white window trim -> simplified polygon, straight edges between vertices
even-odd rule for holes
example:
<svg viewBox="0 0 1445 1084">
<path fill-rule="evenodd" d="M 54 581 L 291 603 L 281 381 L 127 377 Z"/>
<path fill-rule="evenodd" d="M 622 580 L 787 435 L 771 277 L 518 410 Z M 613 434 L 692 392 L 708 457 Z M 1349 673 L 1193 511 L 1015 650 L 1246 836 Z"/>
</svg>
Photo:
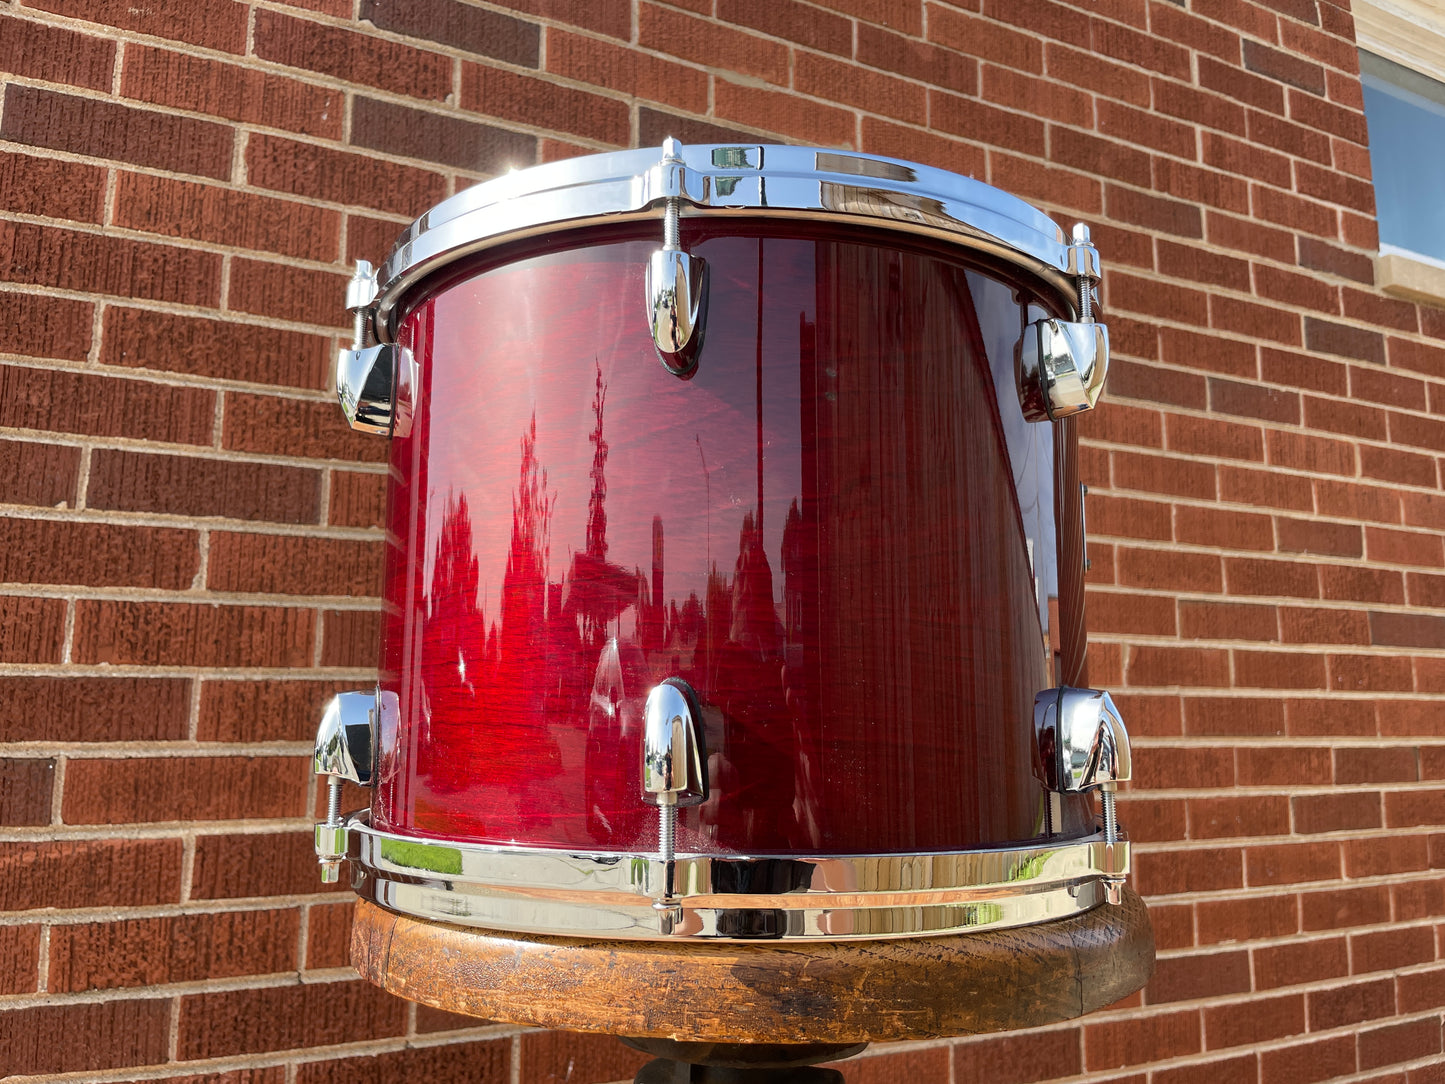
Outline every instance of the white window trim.
<svg viewBox="0 0 1445 1084">
<path fill-rule="evenodd" d="M 1354 0 L 1353 9 L 1358 47 L 1445 83 L 1445 0 Z M 1375 259 L 1375 284 L 1387 294 L 1438 305 L 1445 302 L 1445 262 L 1382 243 Z"/>
</svg>

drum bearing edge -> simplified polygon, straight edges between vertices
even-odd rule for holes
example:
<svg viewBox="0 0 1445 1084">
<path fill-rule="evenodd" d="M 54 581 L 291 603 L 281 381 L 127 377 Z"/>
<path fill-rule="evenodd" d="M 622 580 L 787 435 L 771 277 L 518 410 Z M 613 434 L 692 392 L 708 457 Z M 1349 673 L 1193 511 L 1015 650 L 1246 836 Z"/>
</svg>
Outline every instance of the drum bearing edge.
<svg viewBox="0 0 1445 1084">
<path fill-rule="evenodd" d="M 786 857 L 679 855 L 674 860 L 667 907 L 658 906 L 668 871 L 657 855 L 572 852 L 539 848 L 502 847 L 390 834 L 372 829 L 366 811 L 347 817 L 345 830 L 355 892 L 395 913 L 455 925 L 543 935 L 632 940 L 860 940 L 941 935 L 1032 925 L 1083 914 L 1104 902 L 1106 880 L 1129 872 L 1129 843 L 1122 838 L 1110 843 L 1101 834 L 1044 845 L 931 854 Z"/>
</svg>

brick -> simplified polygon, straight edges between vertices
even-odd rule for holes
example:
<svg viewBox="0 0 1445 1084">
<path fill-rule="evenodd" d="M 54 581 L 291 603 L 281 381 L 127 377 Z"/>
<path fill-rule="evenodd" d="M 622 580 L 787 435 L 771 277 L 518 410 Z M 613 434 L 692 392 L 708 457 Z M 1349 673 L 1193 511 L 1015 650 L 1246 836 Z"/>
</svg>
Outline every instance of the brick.
<svg viewBox="0 0 1445 1084">
<path fill-rule="evenodd" d="M 1244 178 L 1250 178 L 1281 188 L 1290 188 L 1293 182 L 1293 170 L 1290 158 L 1253 143 L 1205 130 L 1201 132 L 1202 161 L 1207 165 Z M 1246 114 L 1242 107 L 1238 107 L 1240 116 L 1237 132 L 1242 136 L 1248 130 L 1244 120 Z M 1373 282 L 1373 260 L 1369 261 L 1370 281 Z"/>
<path fill-rule="evenodd" d="M 15 663 L 55 663 L 61 660 L 63 644 L 66 603 L 61 599 L 0 596 L 0 662 Z"/>
<path fill-rule="evenodd" d="M 330 321 L 338 325 L 346 317 L 341 302 L 345 297 L 346 277 L 337 273 L 309 268 L 282 265 L 233 257 L 227 299 L 228 307 L 238 311 L 314 324 Z"/>
<path fill-rule="evenodd" d="M 1433 489 L 1438 481 L 1434 458 L 1393 449 L 1362 446 L 1360 450 L 1360 468 L 1362 476 Z"/>
<path fill-rule="evenodd" d="M 177 839 L 159 840 L 89 840 L 64 842 L 0 843 L 0 906 L 9 911 L 54 907 L 65 908 L 136 906 L 179 902 L 182 843 Z"/>
<path fill-rule="evenodd" d="M 306 741 L 312 737 L 326 703 L 335 693 L 354 687 L 354 683 L 337 684 L 319 681 L 279 680 L 237 680 L 205 681 L 202 686 L 196 736 L 198 741 L 233 742 L 261 742 Z"/>
<path fill-rule="evenodd" d="M 1350 476 L 1355 474 L 1356 462 L 1355 447 L 1352 443 L 1288 431 L 1271 430 L 1265 435 L 1269 463 L 1283 468 L 1318 473 L 1329 473 Z M 1293 402 L 1297 413 L 1299 404 L 1297 396 Z M 1298 412 L 1293 422 L 1298 425 Z"/>
<path fill-rule="evenodd" d="M 310 458 L 379 462 L 387 458 L 387 443 L 350 430 L 338 416 L 335 402 L 294 399 L 235 392 L 226 395 L 223 445 L 228 449 L 243 452 Z"/>
<path fill-rule="evenodd" d="M 8 994 L 31 993 L 38 989 L 39 950 L 41 929 L 40 925 L 7 925 L 0 928 L 0 993 Z"/>
<path fill-rule="evenodd" d="M 1044 42 L 1034 33 L 1021 33 L 994 21 L 952 9 L 930 4 L 928 8 L 928 38 L 965 55 L 1037 74 L 1043 71 Z"/>
<path fill-rule="evenodd" d="M 318 471 L 269 463 L 242 463 L 232 460 L 205 460 L 187 455 L 153 455 L 100 447 L 91 456 L 90 484 L 85 499 L 91 509 L 115 509 L 121 512 L 152 512 L 182 516 L 223 516 L 229 519 L 264 520 L 277 523 L 318 523 L 321 480 Z"/>
<path fill-rule="evenodd" d="M 1401 497 L 1398 491 L 1382 487 L 1352 483 L 1317 480 L 1313 484 L 1318 512 L 1324 515 L 1397 524 L 1402 519 Z"/>
<path fill-rule="evenodd" d="M 462 107 L 507 121 L 546 127 L 606 143 L 625 145 L 629 138 L 628 108 L 624 102 L 511 72 L 464 63 L 462 71 L 460 100 Z"/>
<path fill-rule="evenodd" d="M 1291 895 L 1258 896 L 1230 899 L 1201 900 L 1197 905 L 1200 944 L 1211 944 L 1287 936 L 1299 931 L 1299 913 L 1297 896 Z"/>
<path fill-rule="evenodd" d="M 76 603 L 75 661 L 90 663 L 223 667 L 228 666 L 309 666 L 317 616 L 313 611 L 278 607 L 174 603 L 120 600 L 82 600 Z"/>
<path fill-rule="evenodd" d="M 1293 235 L 1285 230 L 1270 227 L 1258 218 L 1242 218 L 1211 210 L 1206 213 L 1207 237 L 1213 244 L 1274 260 L 1290 260 L 1294 247 Z M 1286 320 L 1284 315 L 1276 310 L 1272 312 L 1260 306 L 1248 306 L 1261 313 L 1260 337 L 1293 344 L 1301 342 L 1297 322 L 1288 322 L 1277 328 L 1272 326 Z M 1234 308 L 1247 304 L 1236 299 L 1211 299 L 1230 302 Z"/>
<path fill-rule="evenodd" d="M 1365 602 L 1405 602 L 1403 579 L 1398 570 L 1372 569 L 1353 566 L 1319 565 L 1320 596 L 1325 599 Z"/>
<path fill-rule="evenodd" d="M 931 90 L 929 94 L 929 109 L 932 126 L 967 139 L 1037 157 L 1044 157 L 1045 126 L 1042 121 L 966 98 Z"/>
<path fill-rule="evenodd" d="M 383 212 L 415 217 L 439 201 L 446 191 L 446 182 L 439 173 L 391 163 L 385 170 L 378 170 L 373 157 L 259 133 L 249 136 L 246 151 L 247 181 L 259 187 L 328 202 L 360 206 Z"/>
<path fill-rule="evenodd" d="M 1153 1078 L 1158 1084 L 1212 1084 L 1221 1079 L 1229 1080 L 1234 1084 L 1257 1084 L 1259 1077 L 1256 1057 L 1253 1053 L 1237 1058 L 1217 1059 L 1204 1063 L 1154 1071 Z"/>
<path fill-rule="evenodd" d="M 1141 765 L 1135 781 L 1137 790 L 1162 789 L 1175 789 L 1179 778 L 1188 778 L 1193 789 L 1233 787 L 1235 779 L 1233 755 L 1227 747 L 1200 746 L 1196 748 L 1175 750 L 1176 756 L 1172 764 L 1161 761 L 1146 761 Z"/>
<path fill-rule="evenodd" d="M 506 1084 L 511 1078 L 512 1039 L 503 1039 L 415 1048 L 366 1056 L 307 1062 L 297 1069 L 296 1084 L 381 1084 L 401 1080 L 425 1080 L 434 1084 Z"/>
<path fill-rule="evenodd" d="M 1209 381 L 1210 409 L 1218 413 L 1248 417 L 1285 424 L 1299 425 L 1301 409 L 1299 394 L 1288 391 L 1213 377 Z"/>
<path fill-rule="evenodd" d="M 1337 887 L 1326 891 L 1305 893 L 1301 900 L 1302 928 L 1308 931 L 1326 929 L 1339 929 L 1387 922 L 1390 918 L 1390 903 L 1388 891 L 1382 886 L 1371 886 L 1366 888 L 1342 889 Z"/>
<path fill-rule="evenodd" d="M 1261 428 L 1208 418 L 1170 414 L 1166 419 L 1166 444 L 1169 450 L 1185 454 L 1260 461 L 1264 458 L 1263 434 Z"/>
<path fill-rule="evenodd" d="M 1173 552 L 1165 556 L 1160 550 L 1120 549 L 1117 560 L 1119 583 L 1127 585 L 1148 588 L 1219 593 L 1222 588 L 1220 560 L 1215 554 Z"/>
<path fill-rule="evenodd" d="M 39 22 L 11 18 L 7 21 L 6 33 L 0 43 L 0 69 L 14 76 L 85 87 L 94 90 L 109 90 L 116 51 L 114 43 L 105 38 Z"/>
<path fill-rule="evenodd" d="M 1079 12 L 1052 0 L 1019 0 L 1012 2 L 1005 0 L 983 0 L 982 13 L 988 17 L 1018 26 L 1040 36 L 1066 42 L 1090 41 L 1090 27 L 1088 18 Z"/>
<path fill-rule="evenodd" d="M 1330 989 L 1311 992 L 1308 996 L 1308 1007 L 1311 1030 L 1323 1030 L 1350 1025 L 1392 1014 L 1395 1010 L 1393 982 L 1387 978 L 1369 982 L 1355 983 Z"/>
<path fill-rule="evenodd" d="M 1247 878 L 1250 887 L 1333 880 L 1339 878 L 1341 866 L 1340 847 L 1334 842 L 1311 842 L 1296 844 L 1280 844 L 1252 847 L 1245 852 Z"/>
<path fill-rule="evenodd" d="M 539 62 L 540 29 L 537 24 L 450 0 L 363 0 L 359 17 L 380 29 L 430 41 L 477 55 L 490 57 L 515 65 L 536 68 Z"/>
<path fill-rule="evenodd" d="M 1139 843 L 1173 842 L 1185 839 L 1187 835 L 1187 822 L 1184 802 L 1172 799 L 1149 800 L 1131 796 L 1121 807 L 1121 823 L 1127 824 L 1130 839 Z"/>
<path fill-rule="evenodd" d="M 1088 609 L 1090 628 L 1097 632 L 1136 633 L 1146 635 L 1174 635 L 1176 629 L 1173 600 L 1157 598 L 1153 596 L 1100 594 L 1090 593 Z"/>
<path fill-rule="evenodd" d="M 41 520 L 12 517 L 0 519 L 0 583 L 49 583 L 91 586 L 147 587 L 182 590 L 190 587 L 200 564 L 198 536 L 194 531 L 59 520 Z"/>
<path fill-rule="evenodd" d="M 1299 796 L 1290 799 L 1293 812 L 1295 831 L 1300 834 L 1310 834 L 1376 828 L 1381 826 L 1381 802 L 1379 792 L 1353 792 Z"/>
<path fill-rule="evenodd" d="M 1151 3 L 1149 9 L 1149 27 L 1154 33 L 1198 51 L 1210 54 L 1230 64 L 1238 64 L 1241 56 L 1240 36 L 1231 30 L 1185 12 L 1166 3 Z"/>
<path fill-rule="evenodd" d="M 1423 963 L 1433 963 L 1435 959 L 1434 931 L 1426 925 L 1407 928 L 1359 934 L 1351 937 L 1353 969 L 1356 974 L 1383 971 L 1391 971 Z"/>
<path fill-rule="evenodd" d="M 1346 939 L 1342 937 L 1325 940 L 1316 939 L 1255 948 L 1253 952 L 1254 973 L 1256 989 L 1265 990 L 1342 977 L 1348 974 L 1348 955 Z"/>
<path fill-rule="evenodd" d="M 1201 1050 L 1201 1020 L 1198 1011 L 1184 1011 L 1087 1025 L 1084 1029 L 1086 1066 L 1089 1070 L 1108 1069 L 1195 1053 Z"/>
<path fill-rule="evenodd" d="M 1399 646 L 1423 648 L 1445 648 L 1445 617 L 1425 614 L 1370 611 L 1369 616 L 1371 643 L 1383 646 Z"/>
<path fill-rule="evenodd" d="M 1201 696 L 1187 698 L 1183 705 L 1186 732 L 1192 735 L 1249 736 L 1279 736 L 1285 733 L 1284 705 L 1279 700 L 1250 697 L 1215 697 Z"/>
<path fill-rule="evenodd" d="M 88 824 L 274 818 L 304 815 L 308 763 L 302 758 L 258 757 L 148 757 L 116 759 L 73 759 L 68 762 L 61 818 L 68 824 Z"/>
<path fill-rule="evenodd" d="M 234 833 L 197 836 L 190 897 L 197 899 L 228 899 L 310 894 L 325 892 L 349 893 L 349 886 L 343 883 L 324 885 L 320 882 L 310 831 L 294 829 L 283 833 Z"/>
<path fill-rule="evenodd" d="M 295 201 L 274 199 L 222 187 L 151 175 L 122 172 L 117 177 L 115 224 L 142 231 L 266 251 L 317 261 L 335 260 L 339 252 L 340 214 Z"/>
<path fill-rule="evenodd" d="M 1372 1068 L 1409 1061 L 1440 1054 L 1442 1047 L 1441 1027 L 1438 1020 L 1426 1019 L 1377 1028 L 1362 1032 L 1358 1038 L 1360 1068 Z"/>
<path fill-rule="evenodd" d="M 1082 1070 L 1079 1036 L 1077 1029 L 1043 1031 L 1031 1036 L 992 1036 L 958 1047 L 954 1062 L 954 1080 L 959 1084 L 1012 1084 L 1045 1080 L 1060 1075 L 1074 1075 Z M 948 1079 L 946 1074 L 937 1079 Z"/>
<path fill-rule="evenodd" d="M 620 5 L 597 5 L 594 0 L 511 0 L 509 7 L 520 12 L 537 16 L 574 26 L 586 28 L 615 38 L 628 39 L 631 28 L 631 11 Z"/>
<path fill-rule="evenodd" d="M 868 22 L 877 23 L 903 33 L 918 36 L 922 34 L 922 5 L 918 3 L 896 3 L 891 0 L 820 0 L 820 5 Z"/>
<path fill-rule="evenodd" d="M 60 228 L 23 223 L 0 222 L 0 280 L 47 287 L 195 305 L 215 305 L 219 298 L 220 258 L 218 254 Z"/>
<path fill-rule="evenodd" d="M 210 590 L 230 592 L 352 596 L 380 595 L 383 542 L 287 535 L 279 536 L 250 533 L 216 532 L 211 535 L 208 580 Z"/>
<path fill-rule="evenodd" d="M 55 772 L 55 760 L 42 758 L 16 758 L 0 757 L 0 825 L 12 826 L 33 825 L 48 825 L 51 821 L 51 803 Z"/>
<path fill-rule="evenodd" d="M 1075 87 L 1038 79 L 1005 67 L 985 65 L 982 71 L 982 93 L 984 98 L 1001 106 L 1065 124 L 1088 125 L 1093 121 L 1093 102 L 1089 96 Z M 1097 181 L 1081 176 L 1077 182 L 1081 187 L 1092 182 L 1097 187 Z M 1079 197 L 1073 193 L 1070 198 L 1076 202 Z"/>
<path fill-rule="evenodd" d="M 610 1036 L 577 1034 L 564 1032 L 529 1032 L 522 1036 L 520 1059 L 525 1079 L 543 1084 L 600 1084 L 629 1077 L 647 1061 L 647 1056 L 623 1046 Z"/>
<path fill-rule="evenodd" d="M 856 119 L 851 112 L 799 98 L 789 92 L 714 80 L 714 110 L 721 119 L 735 121 L 797 138 L 805 138 L 813 132 L 823 144 L 850 146 L 855 139 Z M 836 86 L 829 88 L 820 85 L 813 88 L 815 93 L 826 95 L 842 90 Z M 904 108 L 890 106 L 879 111 L 896 114 L 906 112 Z M 868 73 L 851 72 L 855 83 Z M 804 70 L 801 74 L 805 79 L 810 73 Z M 818 64 L 831 63 L 818 58 Z"/>
<path fill-rule="evenodd" d="M 1368 622 L 1365 616 L 1357 611 L 1324 608 L 1282 607 L 1280 613 L 1281 639 L 1287 643 L 1300 643 L 1365 644 L 1370 642 Z"/>
<path fill-rule="evenodd" d="M 1276 607 L 1228 603 L 1200 602 L 1180 600 L 1178 604 L 1179 634 L 1186 639 L 1259 641 L 1274 641 L 1279 639 L 1279 627 Z M 1095 610 L 1090 607 L 1090 627 L 1095 628 Z M 1106 626 L 1098 631 L 1110 631 Z"/>
<path fill-rule="evenodd" d="M 767 2 L 760 0 L 721 0 L 715 16 L 722 22 L 760 32 L 772 38 L 780 38 L 814 49 L 849 58 L 853 52 L 853 25 L 844 17 L 801 5 L 794 0 Z M 895 38 L 899 37 L 873 27 L 860 27 L 860 47 L 865 39 L 871 43 L 866 49 L 860 48 L 859 60 L 863 63 L 893 71 L 899 70 L 888 63 L 879 64 L 879 58 L 863 55 L 868 50 L 878 50 L 880 37 Z"/>
<path fill-rule="evenodd" d="M 0 697 L 7 707 L 0 715 L 0 741 L 173 741 L 186 737 L 191 684 L 187 679 L 126 677 L 122 678 L 0 676 Z"/>
<path fill-rule="evenodd" d="M 313 969 L 348 966 L 354 904 L 350 900 L 339 903 L 317 905 L 307 908 L 306 968 Z"/>
<path fill-rule="evenodd" d="M 707 113 L 709 80 L 706 73 L 695 68 L 649 55 L 593 37 L 566 33 L 556 28 L 548 28 L 546 70 L 561 76 L 641 98 L 667 102 L 679 108 L 698 113 Z"/>
<path fill-rule="evenodd" d="M 1435 494 L 1405 493 L 1400 495 L 1402 503 L 1405 522 L 1413 526 L 1438 527 L 1445 525 L 1445 497 Z"/>
<path fill-rule="evenodd" d="M 232 53 L 241 53 L 245 49 L 247 6 L 232 0 L 202 0 L 176 8 L 154 8 L 136 5 L 125 0 L 36 0 L 27 6 L 74 18 Z"/>
<path fill-rule="evenodd" d="M 1222 94 L 1244 104 L 1282 115 L 1285 109 L 1284 90 L 1276 81 L 1245 72 L 1236 66 L 1222 63 L 1210 57 L 1200 56 L 1197 61 L 1198 67 L 1198 82 L 1202 88 Z"/>
<path fill-rule="evenodd" d="M 1390 366 L 1407 369 L 1437 378 L 1445 377 L 1445 349 L 1430 343 L 1419 342 L 1390 335 L 1387 339 L 1387 352 Z"/>
<path fill-rule="evenodd" d="M 98 223 L 103 219 L 106 170 L 100 166 L 77 162 L 55 160 L 14 152 L 0 152 L 0 209 L 21 213 Z M 53 305 L 80 308 L 81 302 L 53 299 Z M 31 297 L 24 302 L 34 305 L 46 299 Z M 22 326 L 16 326 L 13 331 L 37 333 Z M 6 298 L 6 304 L 23 303 L 18 298 Z M 89 324 L 83 324 L 74 331 L 83 332 Z M 29 352 L 23 349 L 13 349 L 8 352 Z"/>
<path fill-rule="evenodd" d="M 786 85 L 788 80 L 789 50 L 784 43 L 736 30 L 718 23 L 710 23 L 686 14 L 650 3 L 641 3 L 637 9 L 638 43 L 644 48 L 661 52 L 703 65 L 719 67 L 738 74 L 755 77 L 779 85 Z"/>
<path fill-rule="evenodd" d="M 1261 350 L 1260 376 L 1267 381 L 1288 386 L 1314 390 L 1342 397 L 1347 395 L 1348 376 L 1346 365 L 1293 352 L 1266 347 Z"/>
<path fill-rule="evenodd" d="M 1435 450 L 1445 446 L 1445 424 L 1436 420 L 1392 411 L 1387 414 L 1390 438 L 1392 442 L 1416 446 L 1430 450 Z"/>
<path fill-rule="evenodd" d="M 1303 58 L 1248 39 L 1242 42 L 1242 57 L 1244 66 L 1251 71 L 1277 81 L 1283 82 L 1318 95 L 1325 94 L 1325 82 L 1323 68 Z"/>
<path fill-rule="evenodd" d="M 1387 747 L 1348 747 L 1336 749 L 1334 753 L 1334 776 L 1337 784 L 1415 781 L 1419 776 L 1417 749 L 1409 746 L 1391 746 Z"/>
<path fill-rule="evenodd" d="M 1425 382 L 1414 378 L 1360 366 L 1350 366 L 1350 388 L 1352 396 L 1391 406 L 1422 411 L 1426 409 Z M 1378 333 L 1367 332 L 1368 340 L 1361 339 L 1358 352 L 1352 355 L 1383 363 L 1383 346 L 1376 347 L 1376 339 L 1383 339 Z M 1363 347 L 1367 340 L 1368 350 Z"/>
<path fill-rule="evenodd" d="M 344 117 L 344 92 L 338 89 L 311 84 L 273 72 L 256 70 L 218 60 L 127 42 L 122 73 L 121 94 L 128 98 L 175 109 L 192 111 L 252 125 L 282 129 L 306 135 L 337 139 L 341 136 Z"/>
<path fill-rule="evenodd" d="M 484 174 L 494 174 L 533 164 L 537 157 L 537 138 L 532 135 L 510 131 L 468 119 L 357 96 L 353 101 L 352 144 Z"/>
<path fill-rule="evenodd" d="M 1281 796 L 1241 796 L 1188 800 L 1189 835 L 1193 839 L 1209 839 L 1288 834 L 1290 830 L 1289 801 Z"/>
<path fill-rule="evenodd" d="M 746 127 L 724 126 L 644 106 L 638 109 L 638 140 L 641 145 L 660 145 L 665 138 L 671 136 L 685 143 L 732 142 L 754 139 L 754 134 Z"/>
<path fill-rule="evenodd" d="M 1301 994 L 1262 998 L 1255 998 L 1207 1008 L 1203 1014 L 1207 1050 L 1265 1042 L 1303 1033 L 1305 1029 L 1305 999 Z"/>
<path fill-rule="evenodd" d="M 128 1066 L 143 1066 L 166 1061 L 169 1042 L 170 1000 L 165 998 L 127 1000 L 22 1008 L 0 1013 L 0 1047 L 7 1051 L 6 1069 L 17 1075 L 108 1070 Z M 84 1036 L 84 1042 L 75 1042 L 76 1036 Z"/>
<path fill-rule="evenodd" d="M 380 624 L 379 612 L 372 610 L 324 611 L 324 627 L 322 647 L 322 665 L 368 669 L 376 666 Z"/>
<path fill-rule="evenodd" d="M 956 52 L 861 23 L 858 27 L 857 60 L 863 64 L 964 94 L 977 94 L 979 82 L 979 64 L 973 57 L 961 56 Z M 821 14 L 810 9 L 807 22 L 815 23 Z M 841 48 L 833 50 L 847 56 L 851 44 L 843 44 Z M 762 0 L 745 0 L 756 7 L 762 7 Z M 778 6 L 769 2 L 768 7 Z"/>
<path fill-rule="evenodd" d="M 34 146 L 220 179 L 230 178 L 233 134 L 228 128 L 206 121 L 133 108 L 116 103 L 12 84 L 5 88 L 3 121 L 0 125 L 0 138 Z"/>
<path fill-rule="evenodd" d="M 1407 790 L 1385 793 L 1385 825 L 1390 828 L 1445 824 L 1445 790 Z"/>
<path fill-rule="evenodd" d="M 76 447 L 26 441 L 0 440 L 0 500 L 4 503 L 54 507 L 70 506 L 75 501 L 80 449 Z"/>
<path fill-rule="evenodd" d="M 179 1018 L 179 1057 L 184 1060 L 230 1056 L 236 1054 L 293 1049 L 401 1035 L 406 1027 L 406 1003 L 365 982 L 358 981 L 295 985 L 195 994 L 182 997 Z"/>
<path fill-rule="evenodd" d="M 53 926 L 51 932 L 48 989 L 57 992 L 141 986 L 283 972 L 294 970 L 299 916 L 295 909 L 195 914 Z"/>
<path fill-rule="evenodd" d="M 1351 691 L 1409 691 L 1414 687 L 1409 658 L 1372 655 L 1331 655 L 1328 659 L 1330 674 L 1330 688 Z"/>
<path fill-rule="evenodd" d="M 449 58 L 400 43 L 263 9 L 256 12 L 252 48 L 258 58 L 343 79 L 352 79 L 357 72 L 366 72 L 367 85 L 416 98 L 442 100 L 452 92 L 452 64 Z"/>
<path fill-rule="evenodd" d="M 1353 1073 L 1356 1064 L 1353 1035 L 1326 1039 L 1314 1039 L 1306 1043 L 1263 1051 L 1260 1055 L 1261 1084 L 1311 1084 L 1315 1082 L 1334 1079 Z"/>
<path fill-rule="evenodd" d="M 112 305 L 105 310 L 101 360 L 104 364 L 321 390 L 325 388 L 330 377 L 332 343 L 325 337 L 263 326 L 158 312 Z"/>
<path fill-rule="evenodd" d="M 1278 596 L 1304 598 L 1319 598 L 1317 566 L 1309 563 L 1248 558 L 1226 558 L 1223 563 L 1228 592 L 1239 595 Z"/>
<path fill-rule="evenodd" d="M 1214 465 L 1195 460 L 1143 454 L 1120 450 L 1114 452 L 1111 457 L 1115 488 L 1211 500 L 1217 495 Z"/>
<path fill-rule="evenodd" d="M 331 471 L 330 476 L 330 505 L 326 521 L 331 525 L 365 528 L 383 526 L 386 509 L 386 475 L 346 471 Z M 0 464 L 3 464 L 3 445 L 0 445 Z"/>
<path fill-rule="evenodd" d="M 1445 1004 L 1445 965 L 1431 969 L 1397 977 L 1398 1011 L 1402 1013 L 1416 1012 Z"/>
<path fill-rule="evenodd" d="M 1282 119 L 1272 113 L 1247 110 L 1246 117 L 1248 137 L 1251 141 L 1296 157 L 1315 161 L 1323 165 L 1329 165 L 1332 159 L 1329 136 L 1314 129 Z M 1303 215 L 1310 213 L 1322 216 L 1329 214 L 1330 210 L 1272 190 L 1256 189 L 1256 196 L 1268 197 L 1275 208 L 1294 208 L 1296 213 Z M 1273 220 L 1285 225 L 1293 225 L 1280 211 Z M 1334 239 L 1336 230 L 1317 228 L 1326 237 Z"/>
<path fill-rule="evenodd" d="M 1371 735 L 1375 734 L 1374 713 L 1368 702 L 1335 699 L 1331 700 L 1305 699 L 1289 701 L 1286 705 L 1286 714 L 1290 733 L 1298 735 Z"/>
<path fill-rule="evenodd" d="M 1298 240 L 1300 266 L 1346 278 L 1369 285 L 1374 283 L 1373 261 L 1367 255 L 1349 250 L 1322 240 L 1301 235 Z"/>
<path fill-rule="evenodd" d="M 354 265 L 355 259 L 367 259 L 375 265 L 383 262 L 403 228 L 403 224 L 393 220 L 375 218 L 351 212 L 346 215 L 347 262 Z"/>
<path fill-rule="evenodd" d="M 1149 155 L 1122 142 L 1098 138 L 1094 135 L 1060 127 L 1049 127 L 1050 160 L 1076 168 L 1087 173 L 1109 177 L 1125 182 L 1147 187 L 1151 182 L 1152 173 Z"/>
<path fill-rule="evenodd" d="M 1408 600 L 1413 605 L 1440 608 L 1445 605 L 1442 601 L 1445 597 L 1445 577 L 1411 572 L 1406 575 Z"/>
</svg>

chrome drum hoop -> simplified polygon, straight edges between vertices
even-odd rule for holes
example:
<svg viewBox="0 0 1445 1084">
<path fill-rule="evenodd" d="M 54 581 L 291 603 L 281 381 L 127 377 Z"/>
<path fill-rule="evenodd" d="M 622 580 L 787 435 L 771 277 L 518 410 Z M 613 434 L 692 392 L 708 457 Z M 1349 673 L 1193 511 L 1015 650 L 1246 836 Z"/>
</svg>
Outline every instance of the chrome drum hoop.
<svg viewBox="0 0 1445 1084">
<path fill-rule="evenodd" d="M 415 918 L 504 931 L 568 937 L 646 940 L 859 940 L 952 934 L 1036 924 L 1079 914 L 1104 902 L 1104 878 L 1128 873 L 1129 841 L 1106 842 L 1101 834 L 1043 845 L 924 855 L 786 856 L 753 857 L 678 855 L 674 861 L 672 906 L 661 905 L 666 869 L 656 855 L 565 852 L 538 848 L 507 848 L 389 834 L 370 828 L 365 812 L 350 816 L 346 825 L 354 888 L 361 897 Z"/>
<path fill-rule="evenodd" d="M 658 148 L 641 148 L 586 156 L 518 170 L 467 189 L 438 204 L 404 230 L 375 278 L 374 327 L 379 341 L 392 342 L 405 315 L 408 295 L 426 278 L 450 264 L 504 244 L 606 224 L 660 220 L 670 198 L 683 207 L 683 216 L 781 218 L 879 228 L 928 237 L 1006 262 L 1049 287 L 1064 314 L 1076 304 L 1079 254 L 1056 223 L 1026 202 L 985 183 L 933 167 L 857 152 L 782 145 L 682 145 L 676 161 L 660 160 Z M 1096 279 L 1098 266 L 1086 268 Z"/>
</svg>

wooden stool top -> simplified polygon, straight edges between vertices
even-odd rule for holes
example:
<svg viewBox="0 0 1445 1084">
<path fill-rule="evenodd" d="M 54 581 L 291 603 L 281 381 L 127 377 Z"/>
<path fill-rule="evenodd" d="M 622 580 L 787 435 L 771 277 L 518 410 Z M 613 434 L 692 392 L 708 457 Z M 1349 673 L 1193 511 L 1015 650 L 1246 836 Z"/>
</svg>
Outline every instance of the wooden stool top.
<svg viewBox="0 0 1445 1084">
<path fill-rule="evenodd" d="M 1131 889 L 1121 906 L 1100 906 L 1076 917 L 1025 927 L 951 936 L 813 944 L 794 942 L 720 943 L 583 940 L 501 933 L 423 922 L 359 901 L 353 931 L 351 961 L 363 977 L 397 995 L 453 1012 L 510 1023 L 682 1041 L 799 1044 L 912 1040 L 1025 1028 L 1069 1019 L 1112 1003 L 1142 987 L 1153 971 L 1154 938 L 1144 904 Z"/>
</svg>

